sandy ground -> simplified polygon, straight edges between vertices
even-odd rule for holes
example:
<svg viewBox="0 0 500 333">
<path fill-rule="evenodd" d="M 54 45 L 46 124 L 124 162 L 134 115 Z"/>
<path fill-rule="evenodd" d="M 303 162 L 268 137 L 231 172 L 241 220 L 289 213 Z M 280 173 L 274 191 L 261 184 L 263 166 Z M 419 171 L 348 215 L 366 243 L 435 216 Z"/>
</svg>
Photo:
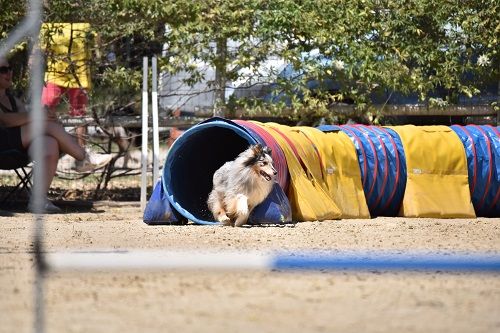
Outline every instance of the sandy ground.
<svg viewBox="0 0 500 333">
<path fill-rule="evenodd" d="M 176 272 L 129 271 L 125 272 L 97 272 L 93 273 L 61 272 L 51 273 L 45 283 L 46 331 L 53 332 L 378 332 L 500 332 L 500 275 L 483 273 L 419 272 L 318 272 L 300 273 L 278 272 L 228 272 L 210 273 L 202 271 Z M 394 250 L 399 251 L 418 250 L 426 253 L 472 251 L 500 254 L 500 219 L 449 220 L 386 218 L 301 223 L 293 227 L 268 227 L 236 228 L 188 225 L 184 226 L 148 226 L 143 223 L 139 208 L 134 206 L 112 207 L 103 206 L 92 211 L 45 216 L 45 249 L 50 252 L 61 249 L 155 249 L 228 250 L 297 251 Z M 29 214 L 18 213 L 0 218 L 0 332 L 33 332 L 33 284 L 34 276 L 32 252 L 33 217 Z"/>
</svg>

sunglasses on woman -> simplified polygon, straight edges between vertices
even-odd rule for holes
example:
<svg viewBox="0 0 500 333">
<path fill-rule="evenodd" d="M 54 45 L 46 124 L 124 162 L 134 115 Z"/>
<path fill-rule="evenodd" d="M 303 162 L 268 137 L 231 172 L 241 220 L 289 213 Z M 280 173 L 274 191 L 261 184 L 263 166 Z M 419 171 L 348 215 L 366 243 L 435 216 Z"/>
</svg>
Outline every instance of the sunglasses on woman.
<svg viewBox="0 0 500 333">
<path fill-rule="evenodd" d="M 0 66 L 0 74 L 5 74 L 12 71 L 12 67 L 10 66 Z"/>
</svg>

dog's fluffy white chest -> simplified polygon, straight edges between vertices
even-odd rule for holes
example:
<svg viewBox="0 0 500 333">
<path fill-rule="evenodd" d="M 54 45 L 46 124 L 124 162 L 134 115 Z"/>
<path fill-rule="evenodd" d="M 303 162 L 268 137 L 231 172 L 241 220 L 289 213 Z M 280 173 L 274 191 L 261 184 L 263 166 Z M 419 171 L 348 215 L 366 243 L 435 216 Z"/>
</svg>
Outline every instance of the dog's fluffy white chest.
<svg viewBox="0 0 500 333">
<path fill-rule="evenodd" d="M 253 207 L 261 203 L 268 195 L 272 187 L 272 183 L 270 184 L 256 184 L 255 188 L 248 195 L 248 199 L 249 207 Z"/>
</svg>

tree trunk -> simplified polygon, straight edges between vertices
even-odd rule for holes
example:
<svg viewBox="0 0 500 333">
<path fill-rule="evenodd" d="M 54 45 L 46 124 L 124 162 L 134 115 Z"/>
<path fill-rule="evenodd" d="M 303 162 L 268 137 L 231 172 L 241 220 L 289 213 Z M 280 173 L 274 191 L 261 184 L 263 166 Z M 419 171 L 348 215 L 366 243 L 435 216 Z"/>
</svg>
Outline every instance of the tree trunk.
<svg viewBox="0 0 500 333">
<path fill-rule="evenodd" d="M 216 48 L 216 52 L 217 58 L 215 64 L 215 94 L 214 92 L 215 98 L 213 111 L 213 115 L 219 117 L 225 117 L 225 97 L 226 75 L 226 68 L 227 46 L 227 40 L 223 38 L 217 40 Z"/>
</svg>

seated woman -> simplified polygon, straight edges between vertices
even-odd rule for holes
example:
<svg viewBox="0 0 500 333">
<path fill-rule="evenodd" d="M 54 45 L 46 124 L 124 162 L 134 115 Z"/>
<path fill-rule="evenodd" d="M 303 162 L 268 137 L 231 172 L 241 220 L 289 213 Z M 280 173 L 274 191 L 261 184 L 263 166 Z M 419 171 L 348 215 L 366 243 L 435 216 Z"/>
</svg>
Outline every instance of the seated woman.
<svg viewBox="0 0 500 333">
<path fill-rule="evenodd" d="M 8 91 L 12 84 L 12 70 L 6 58 L 0 58 L 0 151 L 17 150 L 30 154 L 30 146 L 34 139 L 30 130 L 30 115 L 26 111 L 23 104 Z M 62 152 L 68 154 L 77 160 L 77 171 L 82 172 L 88 172 L 102 167 L 109 163 L 112 158 L 111 154 L 96 154 L 88 152 L 78 144 L 75 138 L 65 131 L 64 127 L 49 116 L 46 120 L 44 125 L 44 144 L 45 148 L 43 154 L 45 165 L 43 184 L 43 188 L 46 194 L 55 175 L 59 158 Z M 47 200 L 45 204 L 45 213 L 56 213 L 61 211 L 59 207 Z"/>
</svg>

